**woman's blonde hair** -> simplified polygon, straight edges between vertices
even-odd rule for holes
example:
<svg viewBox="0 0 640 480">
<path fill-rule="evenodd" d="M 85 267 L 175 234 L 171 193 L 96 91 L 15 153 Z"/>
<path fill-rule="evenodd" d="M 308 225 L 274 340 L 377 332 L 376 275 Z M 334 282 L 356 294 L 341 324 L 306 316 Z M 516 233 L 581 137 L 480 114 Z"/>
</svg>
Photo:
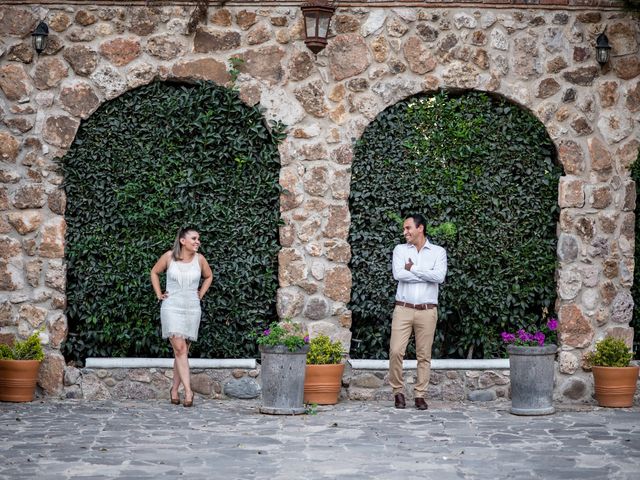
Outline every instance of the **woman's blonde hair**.
<svg viewBox="0 0 640 480">
<path fill-rule="evenodd" d="M 172 252 L 172 257 L 175 261 L 182 260 L 180 255 L 181 251 L 181 246 L 180 239 L 185 238 L 187 234 L 191 231 L 198 231 L 194 228 L 190 227 L 181 227 L 178 231 L 173 245 Z"/>
</svg>

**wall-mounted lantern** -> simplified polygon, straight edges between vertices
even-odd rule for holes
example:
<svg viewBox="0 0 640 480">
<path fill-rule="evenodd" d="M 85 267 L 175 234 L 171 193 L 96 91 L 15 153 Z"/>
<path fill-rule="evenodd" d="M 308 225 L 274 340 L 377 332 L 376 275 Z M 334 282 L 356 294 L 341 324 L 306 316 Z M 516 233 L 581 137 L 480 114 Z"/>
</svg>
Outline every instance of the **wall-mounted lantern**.
<svg viewBox="0 0 640 480">
<path fill-rule="evenodd" d="M 316 54 L 325 48 L 327 44 L 327 36 L 329 32 L 329 28 L 331 19 L 336 8 L 329 4 L 328 0 L 312 0 L 300 6 L 304 16 L 305 30 L 305 43 L 310 50 Z"/>
<path fill-rule="evenodd" d="M 611 47 L 607 37 L 603 31 L 596 39 L 596 59 L 599 64 L 603 67 L 609 60 Z"/>
<path fill-rule="evenodd" d="M 40 54 L 43 52 L 46 47 L 48 34 L 49 30 L 48 25 L 44 21 L 40 21 L 35 30 L 32 32 L 33 46 L 37 53 Z"/>
</svg>

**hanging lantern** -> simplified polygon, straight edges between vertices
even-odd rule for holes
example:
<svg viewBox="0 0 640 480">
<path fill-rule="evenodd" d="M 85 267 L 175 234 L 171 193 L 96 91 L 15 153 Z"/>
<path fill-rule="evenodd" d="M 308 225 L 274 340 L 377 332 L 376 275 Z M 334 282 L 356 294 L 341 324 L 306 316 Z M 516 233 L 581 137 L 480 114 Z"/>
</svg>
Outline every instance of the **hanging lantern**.
<svg viewBox="0 0 640 480">
<path fill-rule="evenodd" d="M 301 9 L 303 13 L 305 26 L 305 43 L 310 50 L 316 54 L 325 48 L 327 44 L 327 37 L 329 32 L 330 22 L 336 7 L 330 6 L 328 0 L 313 0 L 302 5 Z"/>
<path fill-rule="evenodd" d="M 34 48 L 38 54 L 42 53 L 46 47 L 49 29 L 47 25 L 44 21 L 40 21 L 36 28 L 32 33 L 33 44 Z"/>
<path fill-rule="evenodd" d="M 607 37 L 603 31 L 596 39 L 596 59 L 599 64 L 603 67 L 609 60 L 611 47 Z"/>
</svg>

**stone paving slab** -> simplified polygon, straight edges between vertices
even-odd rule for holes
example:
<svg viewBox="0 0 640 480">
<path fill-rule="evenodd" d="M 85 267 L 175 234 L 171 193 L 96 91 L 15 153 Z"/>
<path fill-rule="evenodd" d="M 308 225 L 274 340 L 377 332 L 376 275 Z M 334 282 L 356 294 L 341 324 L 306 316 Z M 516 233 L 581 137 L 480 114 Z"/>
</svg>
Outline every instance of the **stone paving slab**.
<svg viewBox="0 0 640 480">
<path fill-rule="evenodd" d="M 294 416 L 271 416 L 258 413 L 258 401 L 199 401 L 193 409 L 170 405 L 168 401 L 40 401 L 23 404 L 0 403 L 0 479 L 111 479 L 179 478 L 232 480 L 237 479 L 437 479 L 639 479 L 640 475 L 640 408 L 606 409 L 595 407 L 564 407 L 554 415 L 539 417 L 520 417 L 509 414 L 507 403 L 461 404 L 431 402 L 430 410 L 422 413 L 414 409 L 396 410 L 386 402 L 342 402 L 335 406 L 318 406 L 314 414 Z"/>
</svg>

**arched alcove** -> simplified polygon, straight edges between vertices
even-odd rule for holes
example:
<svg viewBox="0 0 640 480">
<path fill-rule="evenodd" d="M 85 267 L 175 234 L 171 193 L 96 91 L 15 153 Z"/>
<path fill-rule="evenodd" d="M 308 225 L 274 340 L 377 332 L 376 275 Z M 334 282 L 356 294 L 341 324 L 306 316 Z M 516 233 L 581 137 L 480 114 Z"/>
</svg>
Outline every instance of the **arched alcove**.
<svg viewBox="0 0 640 480">
<path fill-rule="evenodd" d="M 67 312 L 69 335 L 63 349 L 67 358 L 81 363 L 87 356 L 169 356 L 168 343 L 160 338 L 159 308 L 149 282 L 149 271 L 159 256 L 171 247 L 178 228 L 189 225 L 201 232 L 202 252 L 214 270 L 214 282 L 204 301 L 199 341 L 193 345 L 191 355 L 218 358 L 253 357 L 255 344 L 248 340 L 253 331 L 269 323 L 275 315 L 275 293 L 277 286 L 279 159 L 278 153 L 279 127 L 269 130 L 259 110 L 242 104 L 236 91 L 207 82 L 192 84 L 155 82 L 127 93 L 104 104 L 81 125 L 73 144 L 62 160 L 67 200 L 66 214 Z"/>
<path fill-rule="evenodd" d="M 559 211 L 557 189 L 561 170 L 556 161 L 555 147 L 543 124 L 528 111 L 501 97 L 475 91 L 457 91 L 415 95 L 387 108 L 367 128 L 355 147 L 350 196 L 351 226 L 349 237 L 353 255 L 350 265 L 353 276 L 352 300 L 349 306 L 353 313 L 353 334 L 352 357 L 386 358 L 396 284 L 391 275 L 391 251 L 396 244 L 403 242 L 401 224 L 403 217 L 412 213 L 423 213 L 428 218 L 430 238 L 447 248 L 449 267 L 447 280 L 440 293 L 440 316 L 434 347 L 434 358 L 490 358 L 500 355 L 500 331 L 514 330 L 539 321 L 545 306 L 552 314 L 556 298 L 557 226 Z"/>
</svg>

